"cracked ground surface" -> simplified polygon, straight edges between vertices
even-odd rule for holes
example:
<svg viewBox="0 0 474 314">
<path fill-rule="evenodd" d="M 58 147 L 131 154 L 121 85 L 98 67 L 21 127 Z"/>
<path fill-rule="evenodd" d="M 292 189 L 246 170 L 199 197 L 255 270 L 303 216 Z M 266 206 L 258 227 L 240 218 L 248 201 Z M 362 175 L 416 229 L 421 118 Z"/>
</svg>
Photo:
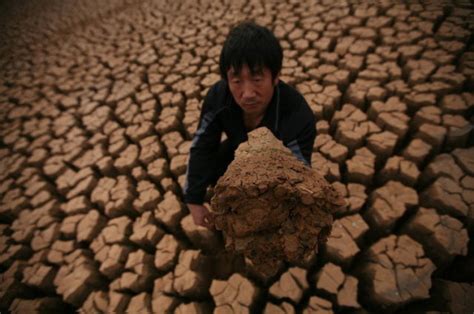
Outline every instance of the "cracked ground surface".
<svg viewBox="0 0 474 314">
<path fill-rule="evenodd" d="M 43 311 L 208 313 L 214 311 L 285 313 L 341 312 L 355 310 L 473 312 L 474 141 L 474 52 L 473 48 L 474 8 L 468 1 L 410 2 L 406 4 L 383 1 L 255 1 L 122 0 L 112 1 L 37 0 L 33 1 L 3 1 L 0 5 L 0 230 L 0 310 L 19 312 Z M 296 264 L 278 263 L 275 276 L 264 276 L 254 269 L 242 269 L 235 257 L 222 252 L 223 238 L 209 230 L 194 226 L 182 198 L 189 147 L 197 126 L 202 100 L 210 86 L 219 79 L 217 62 L 222 44 L 230 27 L 247 18 L 270 28 L 281 41 L 285 56 L 281 78 L 303 93 L 317 119 L 318 134 L 313 151 L 313 166 L 347 199 L 347 205 L 335 212 L 335 223 L 326 245 L 320 248 L 320 254 Z"/>
</svg>

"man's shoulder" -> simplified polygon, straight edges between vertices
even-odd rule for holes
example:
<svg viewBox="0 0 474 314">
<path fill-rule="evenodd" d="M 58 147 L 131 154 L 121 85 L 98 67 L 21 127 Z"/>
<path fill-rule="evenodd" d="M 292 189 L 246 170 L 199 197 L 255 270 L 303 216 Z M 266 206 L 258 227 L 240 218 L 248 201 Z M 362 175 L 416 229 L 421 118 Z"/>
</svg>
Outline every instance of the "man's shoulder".
<svg viewBox="0 0 474 314">
<path fill-rule="evenodd" d="M 304 97 L 298 90 L 286 83 L 282 81 L 279 82 L 280 96 L 280 101 L 282 105 L 283 109 L 292 111 L 299 110 L 305 110 L 309 107 Z"/>
<path fill-rule="evenodd" d="M 280 98 L 285 102 L 291 103 L 292 105 L 299 104 L 297 105 L 302 105 L 306 104 L 306 101 L 304 97 L 297 89 L 286 83 L 282 81 L 279 82 L 280 94 Z"/>
<path fill-rule="evenodd" d="M 227 89 L 228 89 L 227 84 L 224 80 L 221 79 L 209 88 L 204 100 L 204 104 L 207 110 L 218 110 L 225 106 L 227 103 L 226 99 L 228 94 Z"/>
<path fill-rule="evenodd" d="M 213 97 L 211 98 L 218 97 L 224 97 L 226 94 L 227 89 L 227 85 L 225 81 L 222 79 L 213 84 L 209 89 L 206 97 Z"/>
</svg>

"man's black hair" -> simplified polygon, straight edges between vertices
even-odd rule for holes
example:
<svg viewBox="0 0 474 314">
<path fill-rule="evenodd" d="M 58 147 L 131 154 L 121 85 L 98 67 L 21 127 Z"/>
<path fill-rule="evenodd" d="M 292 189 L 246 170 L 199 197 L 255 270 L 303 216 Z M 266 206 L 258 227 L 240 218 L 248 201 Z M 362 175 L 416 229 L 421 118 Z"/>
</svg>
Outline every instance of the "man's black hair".
<svg viewBox="0 0 474 314">
<path fill-rule="evenodd" d="M 258 25 L 252 22 L 243 22 L 232 29 L 229 33 L 224 43 L 220 56 L 219 64 L 221 77 L 227 81 L 227 72 L 231 67 L 239 74 L 244 63 L 254 72 L 262 70 L 265 66 L 272 72 L 272 78 L 275 78 L 279 73 L 282 67 L 283 53 L 281 46 L 278 40 L 271 31 L 264 27 Z"/>
</svg>

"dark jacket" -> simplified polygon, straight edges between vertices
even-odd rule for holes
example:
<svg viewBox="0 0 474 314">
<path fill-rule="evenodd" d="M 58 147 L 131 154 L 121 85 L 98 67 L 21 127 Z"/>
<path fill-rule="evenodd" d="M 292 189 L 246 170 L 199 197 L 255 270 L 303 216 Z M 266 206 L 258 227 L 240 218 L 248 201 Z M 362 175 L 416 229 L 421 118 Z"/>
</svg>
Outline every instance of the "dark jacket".
<svg viewBox="0 0 474 314">
<path fill-rule="evenodd" d="M 217 155 L 223 131 L 226 135 L 231 148 L 234 152 L 239 144 L 247 140 L 247 133 L 243 120 L 243 111 L 236 103 L 225 81 L 221 80 L 212 87 L 205 98 L 202 109 L 198 128 L 194 136 L 191 148 L 187 171 L 186 185 L 184 191 L 184 199 L 186 203 L 202 204 L 204 199 L 207 187 L 212 181 L 216 171 Z M 276 87 L 270 104 L 259 126 L 265 126 L 292 151 L 295 156 L 310 166 L 312 150 L 316 135 L 314 114 L 301 94 L 281 80 Z"/>
</svg>

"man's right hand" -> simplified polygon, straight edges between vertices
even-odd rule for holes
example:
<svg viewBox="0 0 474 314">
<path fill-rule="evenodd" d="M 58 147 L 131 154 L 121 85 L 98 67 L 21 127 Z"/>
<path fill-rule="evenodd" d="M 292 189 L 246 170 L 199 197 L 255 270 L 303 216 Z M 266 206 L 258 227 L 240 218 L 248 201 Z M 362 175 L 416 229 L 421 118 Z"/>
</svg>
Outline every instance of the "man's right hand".
<svg viewBox="0 0 474 314">
<path fill-rule="evenodd" d="M 211 214 L 207 208 L 203 205 L 193 204 L 187 204 L 188 207 L 193 218 L 195 224 L 201 226 L 205 227 L 212 230 L 214 227 L 211 223 L 211 222 L 210 218 Z"/>
</svg>

